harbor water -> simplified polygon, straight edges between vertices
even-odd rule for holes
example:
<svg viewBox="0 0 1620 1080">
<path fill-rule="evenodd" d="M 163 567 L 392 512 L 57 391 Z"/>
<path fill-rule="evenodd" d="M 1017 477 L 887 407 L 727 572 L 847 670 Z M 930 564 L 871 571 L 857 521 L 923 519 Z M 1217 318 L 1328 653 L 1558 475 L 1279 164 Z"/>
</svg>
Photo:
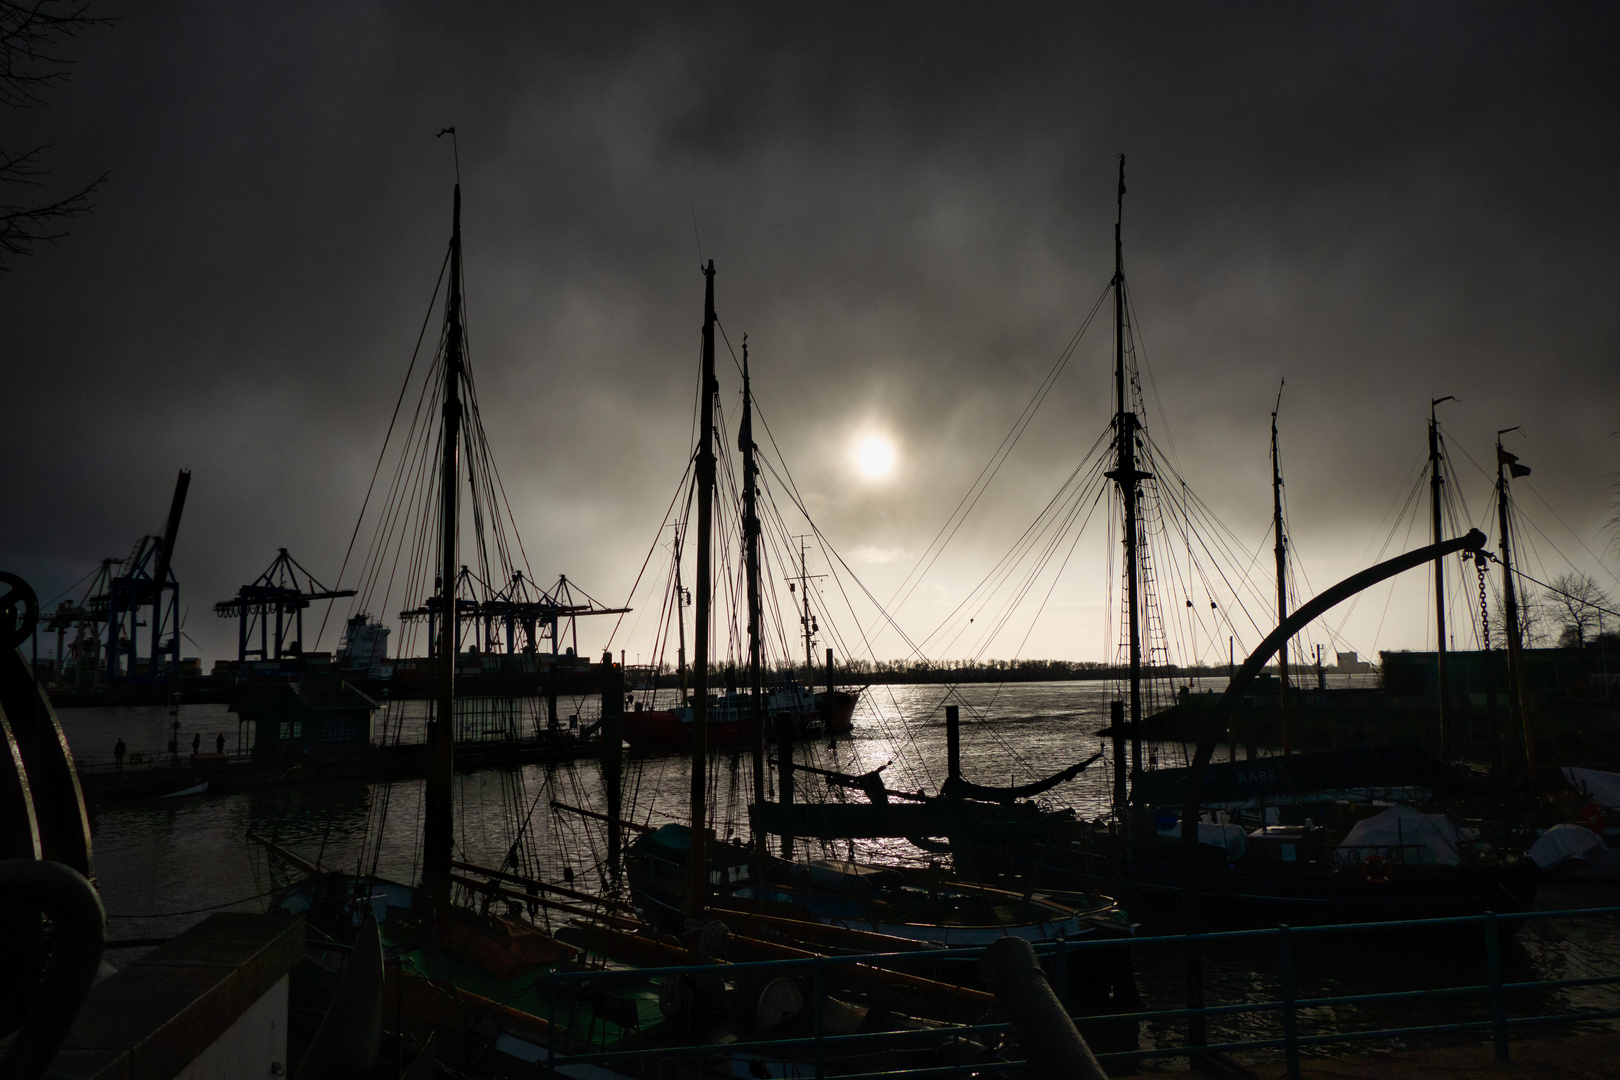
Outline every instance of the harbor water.
<svg viewBox="0 0 1620 1080">
<path fill-rule="evenodd" d="M 109 938 L 149 940 L 173 936 L 216 910 L 263 910 L 277 879 L 250 833 L 276 841 L 329 868 L 362 869 L 404 882 L 417 879 L 423 784 L 414 781 L 284 784 L 238 794 L 189 796 L 104 808 L 93 821 L 96 874 L 110 918 Z M 862 693 L 852 734 L 798 748 L 799 762 L 854 775 L 878 768 L 890 789 L 937 792 L 945 774 L 945 704 L 961 705 L 963 772 L 969 781 L 990 785 L 1028 783 L 1108 748 L 1095 732 L 1105 724 L 1113 688 L 1103 681 L 959 686 L 872 686 Z M 459 774 L 455 778 L 457 858 L 482 866 L 517 866 L 534 876 L 588 891 L 613 889 L 602 824 L 551 806 L 553 802 L 604 812 L 599 764 L 588 760 Z M 1299 997 L 1473 985 L 1485 981 L 1485 949 L 1477 931 L 1437 935 L 1311 937 L 1295 946 Z M 178 718 L 180 752 L 189 755 L 194 734 L 209 753 L 222 733 L 232 754 L 239 745 L 236 718 L 222 706 L 182 705 L 176 714 L 167 708 L 65 709 L 59 714 L 76 758 L 94 768 L 111 765 L 113 743 L 122 738 L 131 756 L 164 758 Z M 1620 928 L 1613 920 L 1532 922 L 1503 948 L 1509 980 L 1572 978 L 1613 973 L 1620 956 Z M 623 768 L 624 817 L 649 826 L 688 821 L 691 764 L 682 756 L 628 757 Z M 1207 955 L 1210 1003 L 1277 1000 L 1279 976 L 1275 942 L 1218 943 Z M 713 752 L 709 769 L 710 824 L 722 839 L 744 837 L 753 772 L 747 751 L 726 747 Z M 1459 1004 L 1440 999 L 1420 1007 L 1364 1005 L 1307 1013 L 1306 1026 L 1383 1027 L 1486 1015 L 1483 999 Z M 1137 948 L 1137 975 L 1148 1009 L 1180 1006 L 1183 957 L 1177 948 Z M 1112 779 L 1107 754 L 1077 777 L 1047 793 L 1043 800 L 1089 819 L 1106 814 Z M 900 839 L 811 846 L 810 854 L 922 865 L 935 858 Z M 1512 1005 L 1515 1012 L 1584 1007 L 1620 1008 L 1620 993 L 1607 987 L 1555 991 Z M 389 740 L 421 741 L 427 703 L 395 702 L 385 725 Z M 1580 908 L 1620 902 L 1620 891 L 1543 888 L 1538 904 Z M 1275 1018 L 1225 1019 L 1211 1033 L 1256 1038 L 1275 1032 Z M 1185 765 L 1191 749 L 1180 744 L 1152 744 L 1143 751 L 1152 765 Z M 1142 935 L 1158 935 L 1176 928 L 1121 896 Z M 561 700 L 559 718 L 594 719 L 600 703 L 590 697 Z M 818 776 L 800 773 L 795 794 L 800 801 L 834 797 Z M 115 968 L 139 955 L 139 949 L 113 949 L 107 958 Z M 540 702 L 524 704 L 525 723 L 543 722 Z M 1144 1046 L 1168 1033 L 1145 1027 Z"/>
</svg>

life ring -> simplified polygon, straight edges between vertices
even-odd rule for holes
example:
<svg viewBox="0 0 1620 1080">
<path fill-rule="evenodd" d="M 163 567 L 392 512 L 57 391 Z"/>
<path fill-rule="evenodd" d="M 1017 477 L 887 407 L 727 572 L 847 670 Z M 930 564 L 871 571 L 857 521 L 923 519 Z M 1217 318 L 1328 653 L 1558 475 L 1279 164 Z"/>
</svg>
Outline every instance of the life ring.
<svg viewBox="0 0 1620 1080">
<path fill-rule="evenodd" d="M 1390 877 L 1389 865 L 1383 855 L 1373 854 L 1364 858 L 1361 865 L 1361 869 L 1364 880 L 1373 885 L 1383 885 L 1388 884 Z"/>
</svg>

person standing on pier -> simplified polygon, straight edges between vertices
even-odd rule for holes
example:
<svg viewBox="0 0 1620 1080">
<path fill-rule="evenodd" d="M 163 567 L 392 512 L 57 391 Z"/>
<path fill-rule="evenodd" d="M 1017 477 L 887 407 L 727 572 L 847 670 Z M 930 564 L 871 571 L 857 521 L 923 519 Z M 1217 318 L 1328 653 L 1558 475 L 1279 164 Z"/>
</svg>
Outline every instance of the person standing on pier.
<svg viewBox="0 0 1620 1080">
<path fill-rule="evenodd" d="M 121 737 L 116 742 L 113 751 L 115 759 L 116 767 L 121 770 L 127 750 L 126 744 Z"/>
<path fill-rule="evenodd" d="M 226 739 L 223 733 L 218 733 L 216 740 L 216 753 L 222 756 L 225 752 Z"/>
<path fill-rule="evenodd" d="M 200 733 L 195 733 L 193 740 L 193 756 L 200 754 L 201 737 Z"/>
</svg>

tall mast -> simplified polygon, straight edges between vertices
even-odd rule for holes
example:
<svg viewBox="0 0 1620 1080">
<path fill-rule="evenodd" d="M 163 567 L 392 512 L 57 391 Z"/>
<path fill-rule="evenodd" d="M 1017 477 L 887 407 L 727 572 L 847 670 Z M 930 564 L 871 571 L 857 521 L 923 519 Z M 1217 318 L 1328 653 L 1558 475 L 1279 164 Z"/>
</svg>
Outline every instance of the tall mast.
<svg viewBox="0 0 1620 1080">
<path fill-rule="evenodd" d="M 812 579 L 807 572 L 807 553 L 806 544 L 807 536 L 800 536 L 801 544 L 801 572 L 799 580 L 799 589 L 802 601 L 801 625 L 803 632 L 807 669 L 806 674 L 806 685 L 813 689 L 815 678 L 815 667 L 813 653 L 813 642 L 814 634 L 808 587 L 808 581 Z"/>
<path fill-rule="evenodd" d="M 1116 381 L 1117 399 L 1116 426 L 1116 468 L 1105 475 L 1116 481 L 1122 500 L 1124 562 L 1127 572 L 1127 605 L 1129 650 L 1131 770 L 1133 776 L 1141 771 L 1142 758 L 1140 732 L 1142 712 L 1138 585 L 1139 580 L 1137 526 L 1138 510 L 1137 484 L 1150 475 L 1137 471 L 1135 458 L 1136 416 L 1130 407 L 1125 362 L 1125 305 L 1121 231 L 1125 159 L 1123 153 L 1120 157 L 1116 230 L 1116 266 L 1113 282 L 1115 297 Z"/>
<path fill-rule="evenodd" d="M 697 470 L 698 489 L 697 590 L 695 606 L 695 640 L 691 782 L 690 800 L 691 834 L 689 894 L 689 915 L 700 919 L 705 908 L 708 879 L 705 846 L 708 677 L 711 586 L 711 549 L 716 460 L 714 448 L 714 403 L 717 387 L 714 371 L 714 265 L 711 259 L 705 268 L 705 306 L 702 338 L 701 423 Z"/>
<path fill-rule="evenodd" d="M 1444 559 L 1436 557 L 1433 567 L 1437 639 L 1439 737 L 1441 760 L 1449 763 L 1451 759 L 1451 740 L 1452 736 L 1449 701 L 1448 666 L 1446 639 L 1444 572 Z M 1432 542 L 1438 544 L 1444 539 L 1441 512 L 1441 486 L 1443 482 L 1440 455 L 1440 441 L 1436 412 L 1437 405 L 1455 398 L 1449 395 L 1432 401 L 1428 435 L 1429 439 Z"/>
<path fill-rule="evenodd" d="M 463 334 L 461 304 L 462 258 L 460 223 L 461 196 L 458 183 L 454 190 L 451 272 L 447 302 L 444 371 L 440 525 L 440 611 L 437 656 L 439 671 L 436 716 L 428 731 L 429 763 L 426 781 L 423 838 L 423 892 L 428 911 L 435 921 L 442 924 L 450 918 L 451 865 L 453 838 L 452 807 L 455 667 L 458 644 L 458 620 L 455 601 L 458 572 L 458 522 L 459 440 L 462 412 L 458 389 L 463 367 Z"/>
<path fill-rule="evenodd" d="M 743 524 L 747 586 L 750 680 L 752 695 L 752 714 L 751 731 L 754 805 L 763 807 L 765 801 L 764 702 L 761 662 L 761 610 L 759 554 L 760 524 L 757 514 L 756 449 L 752 434 L 751 397 L 747 337 L 743 337 L 743 410 L 738 444 L 744 459 L 744 507 Z M 752 837 L 761 886 L 766 858 L 766 832 L 756 828 Z"/>
<path fill-rule="evenodd" d="M 676 523 L 675 530 L 674 563 L 675 581 L 675 603 L 677 611 L 678 631 L 678 693 L 677 706 L 684 706 L 686 702 L 687 673 L 686 662 L 686 644 L 684 614 L 684 607 L 686 603 L 686 593 L 682 585 L 681 574 L 682 552 L 682 524 Z"/>
<path fill-rule="evenodd" d="M 1282 388 L 1280 383 L 1277 404 L 1272 414 L 1271 435 L 1271 455 L 1273 470 L 1274 518 L 1277 608 L 1277 621 L 1280 626 L 1288 614 L 1286 571 L 1286 539 L 1283 523 L 1281 496 L 1282 483 L 1280 472 L 1277 419 Z M 1278 651 L 1279 706 L 1283 754 L 1292 753 L 1292 730 L 1289 706 L 1288 642 L 1285 638 Z"/>
<path fill-rule="evenodd" d="M 1497 446 L 1498 473 L 1497 477 L 1501 560 L 1503 571 L 1503 617 L 1508 653 L 1508 692 L 1511 723 L 1523 733 L 1527 779 L 1533 790 L 1535 775 L 1533 740 L 1523 703 L 1522 656 L 1522 643 L 1517 598 L 1511 562 L 1508 474 L 1516 468 L 1528 473 L 1528 469 L 1516 466 L 1517 457 L 1502 450 L 1500 435 L 1519 429 L 1515 427 L 1498 432 Z"/>
</svg>

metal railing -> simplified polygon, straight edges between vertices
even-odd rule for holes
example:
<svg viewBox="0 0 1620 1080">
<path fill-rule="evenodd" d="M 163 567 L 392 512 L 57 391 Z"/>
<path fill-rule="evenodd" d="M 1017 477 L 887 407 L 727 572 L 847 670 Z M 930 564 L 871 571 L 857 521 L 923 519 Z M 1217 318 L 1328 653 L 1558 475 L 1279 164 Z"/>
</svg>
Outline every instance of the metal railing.
<svg viewBox="0 0 1620 1080">
<path fill-rule="evenodd" d="M 1620 906 L 1302 927 L 1288 927 L 1091 941 L 1056 941 L 1035 945 L 1038 954 L 1052 957 L 1055 992 L 1067 1002 L 1069 964 L 1098 949 L 1185 948 L 1192 944 L 1275 939 L 1280 997 L 1274 1000 L 1076 1017 L 1082 1026 L 1223 1017 L 1272 1012 L 1280 1015 L 1280 1037 L 1096 1053 L 1102 1063 L 1198 1055 L 1202 1053 L 1283 1050 L 1289 1078 L 1299 1080 L 1300 1050 L 1334 1044 L 1489 1031 L 1497 1058 L 1508 1060 L 1510 1029 L 1530 1026 L 1572 1024 L 1620 1017 L 1620 1009 L 1590 1008 L 1527 1016 L 1509 1016 L 1508 994 L 1620 984 L 1620 956 L 1615 957 L 1615 975 L 1508 982 L 1503 973 L 1501 938 L 1505 923 L 1620 917 Z M 978 960 L 982 947 L 721 964 L 714 963 L 638 969 L 594 969 L 550 973 L 545 980 L 551 1018 L 558 1017 L 559 994 L 575 983 L 641 982 L 698 975 L 730 979 L 760 974 L 809 975 L 812 991 L 807 1005 L 812 1017 L 812 1034 L 793 1038 L 559 1053 L 552 1038 L 540 1063 L 551 1077 L 566 1065 L 635 1063 L 649 1059 L 696 1058 L 756 1053 L 765 1059 L 787 1063 L 821 1080 L 830 1057 L 920 1043 L 1010 1032 L 1007 1022 L 951 1025 L 853 1035 L 828 1035 L 821 1030 L 828 970 L 855 965 L 895 969 L 907 964 Z M 1470 927 L 1480 930 L 1487 975 L 1485 984 L 1302 998 L 1297 995 L 1293 945 L 1302 937 L 1399 931 L 1464 930 Z M 1448 998 L 1484 998 L 1487 1016 L 1444 1023 L 1299 1034 L 1300 1012 L 1336 1006 L 1403 1003 Z M 846 1080 L 875 1080 L 880 1077 L 946 1077 L 1024 1068 L 1024 1061 L 994 1060 L 918 1069 L 838 1074 Z"/>
</svg>

